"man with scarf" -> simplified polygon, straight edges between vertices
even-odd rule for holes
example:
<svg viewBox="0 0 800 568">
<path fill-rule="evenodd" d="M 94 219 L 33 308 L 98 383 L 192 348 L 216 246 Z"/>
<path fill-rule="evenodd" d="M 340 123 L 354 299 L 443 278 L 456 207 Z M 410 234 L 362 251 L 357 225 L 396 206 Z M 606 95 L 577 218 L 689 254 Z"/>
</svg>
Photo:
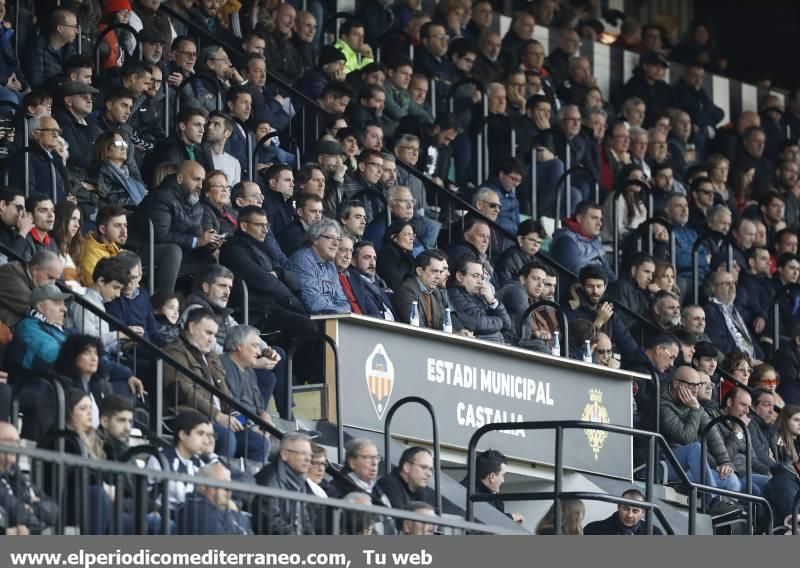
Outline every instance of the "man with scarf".
<svg viewBox="0 0 800 568">
<path fill-rule="evenodd" d="M 722 353 L 730 353 L 734 351 L 740 351 L 745 353 L 754 360 L 753 364 L 759 364 L 764 357 L 763 349 L 754 339 L 739 311 L 734 305 L 736 294 L 736 277 L 731 273 L 724 270 L 717 270 L 710 275 L 707 285 L 707 292 L 709 296 L 709 301 L 705 308 L 707 325 L 706 329 L 712 341 Z"/>
</svg>

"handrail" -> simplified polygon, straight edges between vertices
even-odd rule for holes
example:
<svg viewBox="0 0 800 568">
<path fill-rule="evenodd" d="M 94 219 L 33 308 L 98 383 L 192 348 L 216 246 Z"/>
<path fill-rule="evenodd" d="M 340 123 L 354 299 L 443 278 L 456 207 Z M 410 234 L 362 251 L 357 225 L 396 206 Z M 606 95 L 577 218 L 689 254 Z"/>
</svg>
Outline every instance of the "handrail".
<svg viewBox="0 0 800 568">
<path fill-rule="evenodd" d="M 737 417 L 724 414 L 714 418 L 705 426 L 700 435 L 701 453 L 701 483 L 706 484 L 707 466 L 707 439 L 715 426 L 723 422 L 730 428 L 729 422 L 739 426 L 744 434 L 745 444 L 745 465 L 746 469 L 745 488 L 747 494 L 752 494 L 752 472 L 751 439 L 749 431 L 747 427 L 741 419 Z M 752 503 L 748 501 L 746 505 L 746 509 L 748 520 L 748 531 L 751 536 L 754 532 L 754 523 Z M 705 503 L 702 504 L 703 508 L 705 508 Z M 736 475 L 735 470 L 732 475 Z"/>
<path fill-rule="evenodd" d="M 675 240 L 674 233 L 670 224 L 667 220 L 659 217 L 653 217 L 646 220 L 642 223 L 634 230 L 633 235 L 636 240 L 636 246 L 637 252 L 642 252 L 642 242 L 644 238 L 641 233 L 648 229 L 648 254 L 654 255 L 654 243 L 652 226 L 656 224 L 661 224 L 667 231 L 670 244 L 670 261 L 674 263 L 675 256 Z"/>
<path fill-rule="evenodd" d="M 577 429 L 598 430 L 640 438 L 648 438 L 648 473 L 645 494 L 645 502 L 653 504 L 653 496 L 656 444 L 658 444 L 664 456 L 671 465 L 680 481 L 690 488 L 688 534 L 696 534 L 697 499 L 698 491 L 736 498 L 762 504 L 769 514 L 770 522 L 767 530 L 768 534 L 772 535 L 772 510 L 768 501 L 763 498 L 709 486 L 691 481 L 662 435 L 657 433 L 628 427 L 580 420 L 571 421 L 511 422 L 492 423 L 479 428 L 470 439 L 468 447 L 468 480 L 466 510 L 466 518 L 471 521 L 474 517 L 474 490 L 476 478 L 476 451 L 479 440 L 485 435 L 494 431 L 514 429 L 525 430 L 555 430 L 555 465 L 554 496 L 555 518 L 560 520 L 563 477 L 563 434 L 565 429 Z M 652 516 L 648 514 L 648 533 L 652 524 Z M 500 494 L 496 497 L 502 499 L 515 494 Z M 556 523 L 555 530 L 560 535 L 560 523 Z M 516 500 L 522 500 L 521 496 Z"/>
<path fill-rule="evenodd" d="M 428 400 L 418 396 L 407 396 L 395 402 L 389 409 L 387 413 L 384 425 L 384 463 L 385 469 L 384 474 L 388 475 L 390 472 L 391 423 L 395 414 L 402 406 L 412 403 L 417 403 L 423 406 L 429 413 L 432 420 L 434 473 L 435 495 L 435 499 L 437 511 L 440 515 L 443 511 L 442 506 L 441 483 L 441 460 L 438 421 L 433 406 Z"/>
<path fill-rule="evenodd" d="M 772 301 L 773 319 L 773 348 L 776 352 L 780 347 L 780 301 L 791 293 L 796 293 L 800 292 L 800 284 L 796 283 L 790 283 L 782 286 L 775 294 Z"/>
<path fill-rule="evenodd" d="M 555 219 L 560 223 L 561 215 L 561 196 L 563 189 L 566 189 L 566 202 L 567 210 L 565 216 L 569 217 L 571 214 L 571 197 L 570 192 L 572 187 L 570 181 L 573 174 L 581 173 L 587 176 L 594 186 L 595 190 L 594 202 L 599 205 L 599 184 L 593 171 L 587 167 L 582 165 L 571 166 L 566 163 L 566 169 L 558 179 L 555 185 L 556 201 Z M 571 151 L 567 142 L 568 158 Z"/>
<path fill-rule="evenodd" d="M 135 333 L 126 325 L 74 292 L 64 284 L 57 281 L 56 284 L 62 292 L 70 295 L 77 304 L 97 317 L 109 324 L 110 328 L 119 330 L 126 334 L 130 340 L 143 346 L 157 358 L 164 360 L 172 367 L 192 381 L 194 386 L 202 388 L 218 398 L 220 402 L 228 405 L 249 419 L 263 431 L 267 432 L 280 440 L 283 436 L 283 432 L 265 421 L 258 415 L 251 412 L 237 401 L 213 385 L 205 382 L 193 372 L 148 340 Z M 26 264 L 23 258 L 4 245 L 0 244 L 0 251 L 8 257 Z M 164 394 L 160 392 L 155 395 L 160 398 Z"/>
<path fill-rule="evenodd" d="M 104 24 L 108 26 L 103 31 L 99 33 L 92 48 L 95 58 L 95 67 L 94 72 L 96 76 L 100 74 L 100 48 L 102 40 L 110 33 L 119 29 L 123 29 L 131 34 L 135 38 L 136 42 L 133 51 L 138 53 L 139 59 L 142 59 L 142 47 L 138 37 L 138 33 L 133 27 L 126 23 L 117 22 L 110 24 Z M 124 49 L 121 42 L 118 37 L 118 42 L 120 49 Z M 131 56 L 134 54 L 125 51 L 126 55 Z"/>
<path fill-rule="evenodd" d="M 733 253 L 732 242 L 730 236 L 714 230 L 708 230 L 694 241 L 691 252 L 692 258 L 692 275 L 693 297 L 693 303 L 698 304 L 700 299 L 699 286 L 699 249 L 705 243 L 714 239 L 718 239 L 727 245 L 727 256 L 728 254 L 727 269 L 730 273 L 732 269 L 733 261 Z M 740 267 L 742 270 L 746 267 Z"/>
<path fill-rule="evenodd" d="M 565 313 L 561 306 L 555 302 L 548 300 L 538 300 L 528 307 L 521 318 L 517 332 L 521 340 L 525 338 L 522 338 L 524 323 L 531 315 L 534 311 L 543 307 L 549 307 L 555 310 L 560 317 L 561 331 L 561 343 L 560 341 L 561 357 L 569 358 L 569 348 L 568 344 L 569 340 L 569 323 Z"/>
<path fill-rule="evenodd" d="M 322 340 L 330 346 L 334 355 L 335 393 L 335 400 L 337 415 L 337 458 L 339 463 L 343 463 L 344 457 L 344 426 L 341 416 L 341 409 L 342 403 L 340 373 L 340 358 L 337 344 L 331 337 L 324 333 L 321 336 Z M 299 338 L 294 340 L 287 350 L 287 374 L 289 382 L 286 394 L 286 420 L 293 420 L 293 407 L 294 397 L 292 381 L 294 356 L 301 345 L 317 338 L 316 336 L 308 336 L 310 337 Z"/>
<path fill-rule="evenodd" d="M 45 382 L 56 391 L 56 402 L 58 406 L 56 417 L 56 430 L 64 430 L 66 426 L 66 400 L 65 391 L 62 384 L 54 374 L 48 373 L 40 373 L 32 380 Z M 15 422 L 19 414 L 19 396 L 24 388 L 30 386 L 30 381 L 23 383 L 17 383 L 13 385 L 12 396 L 10 402 L 10 419 Z"/>
<path fill-rule="evenodd" d="M 385 39 L 392 36 L 399 36 L 406 40 L 408 47 L 408 56 L 413 62 L 414 54 L 414 50 L 413 39 L 407 31 L 399 28 L 389 28 L 379 37 L 375 55 L 376 55 L 376 61 L 382 62 L 381 51 L 381 47 Z"/>
<path fill-rule="evenodd" d="M 129 448 L 121 457 L 119 461 L 127 463 L 132 461 L 137 455 L 146 455 L 154 458 L 159 464 L 161 471 L 170 471 L 170 467 L 162 452 L 150 445 L 142 445 Z M 162 521 L 162 534 L 169 534 L 169 524 L 168 520 L 170 516 L 169 510 L 170 506 L 168 495 L 169 492 L 168 481 L 162 480 L 160 484 L 155 484 L 155 486 L 160 488 L 160 494 L 162 497 L 160 500 L 160 514 Z M 146 512 L 143 508 L 144 504 L 142 499 L 135 502 L 136 514 L 134 518 L 136 534 L 146 534 L 146 523 L 144 519 Z M 144 481 L 144 478 L 138 477 L 140 483 Z M 158 498 L 158 492 L 154 495 Z M 115 501 L 122 501 L 118 499 Z"/>
<path fill-rule="evenodd" d="M 235 481 L 225 481 L 208 478 L 203 480 L 202 484 L 211 487 L 225 489 L 229 491 L 250 494 L 257 497 L 285 499 L 306 504 L 340 508 L 351 511 L 391 517 L 396 519 L 439 524 L 467 531 L 502 534 L 519 534 L 503 527 L 490 526 L 450 517 L 432 517 L 428 515 L 397 509 L 352 503 L 334 498 L 322 498 L 310 493 L 300 492 Z M 102 460 L 91 460 L 71 454 L 61 454 L 46 450 L 0 444 L 0 453 L 4 453 L 27 456 L 31 458 L 69 466 L 88 468 L 98 471 L 150 477 L 157 482 L 177 482 L 197 484 L 198 477 L 166 470 L 142 469 L 132 464 Z"/>
<path fill-rule="evenodd" d="M 631 179 L 629 180 L 624 180 L 625 182 L 620 189 L 615 190 L 609 198 L 612 200 L 612 231 L 613 253 L 613 263 L 615 274 L 619 278 L 619 260 L 620 252 L 619 247 L 620 237 L 619 230 L 617 204 L 620 198 L 624 196 L 624 190 L 633 185 L 639 187 L 643 197 L 647 197 L 646 214 L 647 218 L 652 217 L 653 207 L 653 203 L 652 196 L 649 185 L 640 180 Z"/>
<path fill-rule="evenodd" d="M 175 109 L 176 116 L 180 113 L 181 107 L 181 98 L 184 88 L 192 83 L 193 81 L 198 80 L 208 88 L 215 93 L 216 99 L 216 108 L 219 112 L 224 110 L 222 95 L 222 88 L 217 78 L 212 76 L 206 70 L 201 70 L 185 77 L 181 84 L 176 88 Z"/>
</svg>

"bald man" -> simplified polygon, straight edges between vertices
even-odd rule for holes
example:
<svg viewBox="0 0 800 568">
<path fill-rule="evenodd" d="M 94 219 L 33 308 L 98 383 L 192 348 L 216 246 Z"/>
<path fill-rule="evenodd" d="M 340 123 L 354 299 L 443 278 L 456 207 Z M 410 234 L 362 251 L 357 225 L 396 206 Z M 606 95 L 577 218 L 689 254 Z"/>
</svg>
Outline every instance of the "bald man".
<svg viewBox="0 0 800 568">
<path fill-rule="evenodd" d="M 202 225 L 203 211 L 199 198 L 206 172 L 202 165 L 196 161 L 188 160 L 181 164 L 176 175 L 167 176 L 157 190 L 149 193 L 132 216 L 129 243 L 139 249 L 147 267 L 150 252 L 147 242 L 150 222 L 153 226 L 155 247 L 154 251 L 156 270 L 156 286 L 159 292 L 172 293 L 179 272 L 195 275 L 209 265 L 216 262 L 215 255 L 222 242 L 222 237 L 212 229 L 205 230 Z"/>
<path fill-rule="evenodd" d="M 10 453 L 0 453 L 0 508 L 4 509 L 7 515 L 7 522 L 6 535 L 16 535 L 39 534 L 44 529 L 55 524 L 58 516 L 58 509 L 54 502 L 35 486 L 30 483 L 27 476 L 17 470 L 17 455 Z M 0 422 L 0 445 L 15 446 L 20 446 L 20 437 L 15 427 L 7 422 Z"/>
<path fill-rule="evenodd" d="M 176 512 L 176 534 L 191 535 L 247 535 L 252 534 L 245 517 L 241 515 L 231 500 L 231 491 L 225 488 L 203 485 L 198 481 L 192 494 L 188 495 L 185 502 Z M 197 477 L 222 482 L 231 482 L 231 476 L 230 469 L 218 461 L 205 466 L 198 471 Z"/>
</svg>

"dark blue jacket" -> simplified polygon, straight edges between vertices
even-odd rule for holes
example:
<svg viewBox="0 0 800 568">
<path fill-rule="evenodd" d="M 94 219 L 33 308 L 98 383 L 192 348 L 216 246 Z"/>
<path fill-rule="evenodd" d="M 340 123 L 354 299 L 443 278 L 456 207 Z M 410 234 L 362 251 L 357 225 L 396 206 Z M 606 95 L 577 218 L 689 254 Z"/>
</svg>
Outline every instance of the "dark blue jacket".
<svg viewBox="0 0 800 568">
<path fill-rule="evenodd" d="M 719 305 L 710 301 L 704 308 L 706 316 L 706 332 L 719 351 L 726 354 L 739 350 L 725 323 L 725 320 Z M 754 335 L 750 332 L 750 338 L 753 343 L 755 359 L 764 360 L 764 354 L 762 349 Z"/>
<path fill-rule="evenodd" d="M 31 41 L 25 57 L 23 58 L 25 75 L 32 86 L 37 87 L 41 85 L 48 79 L 63 72 L 63 63 L 66 58 L 76 52 L 74 44 L 69 44 L 58 50 L 53 49 L 49 44 L 47 36 L 42 34 Z"/>
<path fill-rule="evenodd" d="M 239 161 L 241 165 L 241 180 L 249 179 L 249 165 L 247 143 L 247 137 L 252 136 L 245 126 L 242 133 L 242 128 L 238 121 L 234 120 L 234 126 L 232 135 L 228 140 L 225 147 L 225 151 Z"/>
<path fill-rule="evenodd" d="M 619 535 L 634 536 L 647 535 L 646 523 L 642 520 L 633 527 L 626 527 L 620 522 L 617 511 L 609 517 L 605 519 L 587 524 L 584 530 L 584 535 Z M 653 525 L 653 535 L 663 535 L 662 531 L 657 527 Z"/>
<path fill-rule="evenodd" d="M 105 305 L 106 311 L 109 315 L 119 320 L 129 326 L 139 326 L 143 327 L 145 331 L 144 338 L 160 347 L 167 345 L 159 331 L 153 312 L 150 296 L 146 289 L 139 287 L 138 294 L 135 298 L 131 299 L 123 295 L 109 303 Z"/>
<path fill-rule="evenodd" d="M 348 269 L 345 273 L 357 302 L 363 313 L 365 315 L 383 319 L 383 309 L 378 304 L 373 296 L 367 292 L 366 286 L 364 281 L 360 274 L 353 269 Z"/>
<path fill-rule="evenodd" d="M 183 535 L 251 535 L 251 531 L 243 516 L 228 510 L 221 510 L 209 501 L 204 495 L 197 493 L 187 495 L 185 503 L 176 510 L 176 534 Z"/>
<path fill-rule="evenodd" d="M 267 214 L 268 220 L 270 224 L 270 232 L 277 234 L 282 233 L 292 222 L 295 216 L 292 206 L 291 200 L 285 200 L 282 194 L 268 189 L 264 194 L 264 198 L 263 207 Z"/>
<path fill-rule="evenodd" d="M 777 391 L 787 404 L 794 405 L 800 405 L 800 350 L 795 342 L 791 341 L 784 344 L 776 353 L 773 358 L 772 363 L 781 378 Z"/>
<path fill-rule="evenodd" d="M 57 200 L 62 202 L 66 197 L 66 191 L 69 185 L 66 169 L 60 157 L 56 154 L 50 155 L 36 143 L 32 142 L 30 146 L 29 171 L 29 188 L 31 193 L 41 193 L 48 196 L 53 196 L 53 180 L 55 180 L 55 188 Z M 24 187 L 24 155 L 21 151 L 13 159 L 13 164 L 10 168 L 10 182 L 18 187 Z"/>
<path fill-rule="evenodd" d="M 501 209 L 498 217 L 496 223 L 513 235 L 516 235 L 518 226 L 520 222 L 520 208 L 518 199 L 515 192 L 507 192 L 503 187 L 499 179 L 495 176 L 482 183 L 480 187 L 486 187 L 495 191 L 500 199 Z"/>
</svg>

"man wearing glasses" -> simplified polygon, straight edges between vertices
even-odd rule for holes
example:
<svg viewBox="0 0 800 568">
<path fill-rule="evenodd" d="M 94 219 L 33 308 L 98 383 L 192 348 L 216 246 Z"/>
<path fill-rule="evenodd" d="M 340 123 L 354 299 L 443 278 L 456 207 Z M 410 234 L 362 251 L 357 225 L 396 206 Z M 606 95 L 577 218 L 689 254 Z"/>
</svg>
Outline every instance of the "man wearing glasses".
<svg viewBox="0 0 800 568">
<path fill-rule="evenodd" d="M 31 150 L 29 156 L 29 175 L 27 180 L 30 194 L 39 193 L 55 198 L 55 202 L 64 200 L 67 196 L 66 191 L 69 186 L 65 165 L 56 151 L 58 147 L 58 139 L 62 132 L 57 121 L 49 116 L 43 115 L 33 118 L 30 123 Z M 11 184 L 21 188 L 25 186 L 23 159 L 21 152 L 18 159 L 14 159 L 14 167 L 10 168 Z M 55 185 L 55 196 L 53 187 Z"/>
<path fill-rule="evenodd" d="M 660 422 L 660 431 L 672 449 L 678 461 L 692 482 L 699 483 L 701 479 L 701 468 L 706 468 L 706 485 L 739 492 L 741 486 L 740 481 L 736 474 L 722 437 L 718 428 L 713 428 L 707 438 L 708 448 L 707 463 L 703 463 L 700 444 L 700 434 L 711 420 L 710 416 L 704 411 L 698 399 L 698 393 L 703 382 L 695 370 L 687 366 L 681 366 L 676 370 L 668 387 L 662 390 Z M 713 498 L 709 511 L 713 515 L 731 511 L 731 503 L 724 503 L 718 498 Z M 669 481 L 675 481 L 679 479 L 672 465 L 668 464 Z"/>
<path fill-rule="evenodd" d="M 623 352 L 622 367 L 627 370 L 642 373 L 651 377 L 650 381 L 637 381 L 634 385 L 635 408 L 634 415 L 634 424 L 640 428 L 652 430 L 656 430 L 655 413 L 654 407 L 659 396 L 656 385 L 656 377 L 662 385 L 667 380 L 667 373 L 673 366 L 680 352 L 679 342 L 673 336 L 661 334 L 648 338 L 644 349 L 632 352 Z"/>
<path fill-rule="evenodd" d="M 283 437 L 279 457 L 259 471 L 255 477 L 257 485 L 305 494 L 313 493 L 306 480 L 312 461 L 312 448 L 310 439 L 302 434 L 291 434 Z M 300 501 L 291 501 L 287 499 L 261 497 L 254 501 L 254 529 L 259 534 L 284 535 L 314 535 L 314 508 Z"/>
<path fill-rule="evenodd" d="M 421 501 L 435 507 L 434 491 L 427 486 L 434 474 L 433 454 L 427 449 L 417 446 L 412 446 L 404 451 L 400 458 L 398 466 L 393 469 L 390 474 L 380 479 L 377 483 L 377 487 L 387 495 L 393 508 L 404 509 L 413 501 Z"/>
<path fill-rule="evenodd" d="M 76 14 L 65 8 L 58 8 L 50 13 L 47 23 L 47 33 L 43 33 L 30 43 L 31 48 L 23 60 L 25 65 L 24 74 L 32 86 L 38 87 L 51 77 L 63 73 L 63 65 L 66 58 L 76 52 L 74 42 L 78 35 L 79 29 Z"/>
<path fill-rule="evenodd" d="M 501 162 L 494 176 L 481 185 L 494 190 L 499 199 L 499 208 L 496 215 L 487 215 L 510 234 L 515 235 L 520 221 L 519 216 L 520 212 L 519 201 L 515 191 L 522 182 L 524 175 L 524 170 L 522 164 L 514 158 L 509 158 Z"/>
<path fill-rule="evenodd" d="M 474 332 L 476 338 L 502 344 L 515 342 L 515 336 L 510 318 L 504 306 L 495 296 L 493 288 L 487 285 L 484 279 L 484 268 L 478 258 L 469 256 L 457 259 L 455 269 L 455 278 L 448 290 L 448 294 L 451 304 L 465 328 Z"/>
<path fill-rule="evenodd" d="M 764 357 L 762 348 L 754 338 L 749 328 L 735 304 L 737 286 L 736 275 L 721 269 L 711 273 L 706 290 L 710 298 L 708 303 L 705 307 L 707 325 L 706 329 L 713 344 L 723 353 L 730 353 L 734 351 L 742 351 L 754 360 L 754 364 L 759 364 Z"/>
<path fill-rule="evenodd" d="M 2 188 L 0 192 L 0 243 L 21 255 L 25 255 L 27 246 L 26 237 L 34 226 L 32 214 L 25 212 L 25 198 L 23 193 L 20 189 Z M 3 263 L 7 262 L 6 258 Z"/>
</svg>

